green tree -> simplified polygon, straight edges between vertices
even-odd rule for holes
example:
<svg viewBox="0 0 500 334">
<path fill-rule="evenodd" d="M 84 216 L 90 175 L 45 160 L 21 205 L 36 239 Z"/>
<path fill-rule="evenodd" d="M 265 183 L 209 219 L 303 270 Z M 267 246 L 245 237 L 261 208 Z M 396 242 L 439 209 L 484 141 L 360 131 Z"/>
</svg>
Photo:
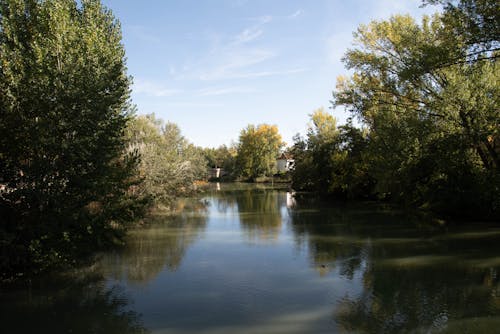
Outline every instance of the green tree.
<svg viewBox="0 0 500 334">
<path fill-rule="evenodd" d="M 434 49 L 440 49 L 440 53 L 448 58 L 443 57 L 442 62 L 434 62 L 433 66 L 448 66 L 455 63 L 472 62 L 498 58 L 500 29 L 500 2 L 492 0 L 424 0 L 423 4 L 438 4 L 442 5 L 444 10 L 442 20 L 446 27 L 444 39 L 449 43 L 442 43 L 439 45 L 434 45 Z M 450 54 L 456 54 L 451 57 Z"/>
<path fill-rule="evenodd" d="M 202 151 L 187 141 L 182 135 L 177 125 L 172 123 L 164 123 L 153 115 L 135 117 L 130 123 L 126 132 L 129 143 L 128 151 L 132 152 L 137 151 L 141 157 L 139 172 L 142 178 L 142 182 L 133 188 L 137 196 L 150 198 L 157 205 L 170 206 L 176 197 L 189 194 L 196 189 L 195 181 L 204 179 L 206 175 L 206 161 Z"/>
<path fill-rule="evenodd" d="M 420 26 L 410 16 L 394 16 L 389 21 L 373 22 L 359 28 L 354 37 L 358 47 L 347 52 L 344 61 L 353 74 L 349 79 L 339 78 L 335 95 L 335 105 L 344 105 L 370 129 L 370 150 L 372 173 L 376 179 L 379 193 L 404 200 L 414 205 L 431 207 L 451 213 L 476 212 L 492 216 L 500 207 L 499 198 L 498 151 L 497 143 L 500 115 L 499 102 L 498 67 L 495 58 L 473 61 L 468 60 L 468 45 L 457 38 L 456 43 L 451 42 L 453 28 L 442 16 L 436 15 L 431 18 L 425 16 Z M 451 52 L 443 55 L 441 45 L 452 47 Z M 443 59 L 451 60 L 444 67 Z M 461 57 L 461 61 L 454 60 L 457 55 Z"/>
<path fill-rule="evenodd" d="M 373 181 L 368 173 L 368 167 L 364 154 L 368 141 L 366 133 L 354 127 L 351 122 L 342 126 L 337 126 L 335 117 L 320 108 L 310 115 L 311 120 L 307 134 L 307 139 L 302 139 L 299 135 L 294 138 L 295 142 L 292 151 L 297 162 L 295 169 L 292 174 L 293 187 L 297 189 L 312 190 L 328 195 L 344 198 L 360 198 L 369 197 L 372 193 Z"/>
<path fill-rule="evenodd" d="M 3 189 L 0 195 L 0 271 L 5 277 L 14 273 L 40 270 L 56 264 L 72 263 L 76 257 L 87 254 L 112 243 L 122 236 L 124 223 L 132 219 L 138 209 L 128 196 L 127 190 L 134 179 L 136 160 L 133 154 L 124 154 L 125 144 L 123 132 L 130 116 L 129 91 L 130 80 L 126 73 L 125 54 L 121 39 L 120 25 L 110 12 L 96 0 L 75 1 L 71 0 L 0 0 L 0 133 L 0 179 Z"/>
<path fill-rule="evenodd" d="M 292 174 L 292 180 L 293 186 L 297 189 L 318 191 L 322 193 L 328 193 L 328 188 L 332 181 L 332 153 L 339 151 L 339 132 L 337 127 L 336 120 L 332 115 L 319 108 L 310 115 L 310 122 L 308 127 L 306 140 L 298 135 L 294 138 L 295 142 L 291 150 L 297 163 Z"/>
<path fill-rule="evenodd" d="M 259 177 L 273 174 L 276 170 L 276 158 L 278 157 L 280 149 L 285 145 L 278 131 L 278 128 L 274 125 L 261 124 L 257 126 L 251 125 L 241 131 L 237 148 L 237 167 L 241 176 L 252 179 Z"/>
<path fill-rule="evenodd" d="M 216 148 L 205 148 L 203 151 L 205 157 L 207 161 L 207 168 L 223 168 L 225 172 L 230 175 L 234 174 L 235 170 L 236 158 L 236 148 L 233 146 L 227 147 L 226 145 L 222 145 Z"/>
</svg>

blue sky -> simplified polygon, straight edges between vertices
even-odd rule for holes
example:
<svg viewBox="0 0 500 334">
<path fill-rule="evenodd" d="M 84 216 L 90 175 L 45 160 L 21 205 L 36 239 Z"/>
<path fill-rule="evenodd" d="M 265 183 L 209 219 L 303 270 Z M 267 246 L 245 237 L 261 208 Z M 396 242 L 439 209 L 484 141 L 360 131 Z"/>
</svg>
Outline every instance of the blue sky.
<svg viewBox="0 0 500 334">
<path fill-rule="evenodd" d="M 320 107 L 328 108 L 337 76 L 347 73 L 340 59 L 347 48 L 351 46 L 352 34 L 360 24 L 376 19 L 388 18 L 394 13 L 408 13 L 416 17 L 436 11 L 435 7 L 420 8 L 421 0 L 316 0 L 304 1 L 282 0 L 102 0 L 122 23 L 123 41 L 126 48 L 128 71 L 134 78 L 132 98 L 140 114 L 154 113 L 160 118 L 178 124 L 187 139 L 199 146 L 213 147 L 237 141 L 240 130 L 250 124 L 275 123 L 287 144 L 292 144 L 292 136 L 298 132 L 305 133 L 310 112 Z M 342 109 L 330 110 L 342 123 L 346 117 Z"/>
</svg>

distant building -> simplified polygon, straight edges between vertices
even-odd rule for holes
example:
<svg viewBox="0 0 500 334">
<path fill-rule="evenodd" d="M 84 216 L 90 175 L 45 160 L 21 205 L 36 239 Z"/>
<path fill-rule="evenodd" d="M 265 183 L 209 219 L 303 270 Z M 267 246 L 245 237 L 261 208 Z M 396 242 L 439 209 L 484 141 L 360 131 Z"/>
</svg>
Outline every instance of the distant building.
<svg viewBox="0 0 500 334">
<path fill-rule="evenodd" d="M 286 153 L 282 153 L 277 159 L 277 168 L 278 172 L 287 172 L 294 169 L 295 165 L 295 161 L 291 155 Z"/>
<path fill-rule="evenodd" d="M 224 169 L 220 168 L 210 168 L 209 171 L 209 178 L 220 178 L 227 175 L 228 174 Z"/>
</svg>

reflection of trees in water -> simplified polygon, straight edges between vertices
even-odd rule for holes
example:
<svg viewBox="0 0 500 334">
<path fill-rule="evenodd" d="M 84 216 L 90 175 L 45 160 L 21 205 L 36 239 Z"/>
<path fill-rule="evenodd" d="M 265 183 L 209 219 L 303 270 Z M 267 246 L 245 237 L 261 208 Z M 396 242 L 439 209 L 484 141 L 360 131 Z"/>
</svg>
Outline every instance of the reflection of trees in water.
<svg viewBox="0 0 500 334">
<path fill-rule="evenodd" d="M 306 243 L 312 263 L 323 276 L 336 268 L 342 277 L 352 280 L 354 276 L 362 277 L 363 289 L 360 295 L 346 295 L 336 307 L 334 318 L 345 330 L 355 332 L 399 333 L 415 330 L 424 332 L 445 330 L 451 332 L 482 329 L 491 330 L 500 324 L 500 269 L 498 255 L 500 251 L 500 236 L 498 229 L 483 233 L 467 232 L 457 228 L 448 229 L 410 222 L 402 215 L 346 207 L 317 209 L 299 202 L 296 209 L 291 212 L 292 226 L 298 245 Z M 491 321 L 485 317 L 497 317 Z"/>
<path fill-rule="evenodd" d="M 206 226 L 206 203 L 198 201 L 191 201 L 191 203 L 180 204 L 184 210 L 172 217 L 166 216 L 152 217 L 146 226 L 133 231 L 126 241 L 126 246 L 119 252 L 112 254 L 106 254 L 100 262 L 104 270 L 111 270 L 111 275 L 119 279 L 126 279 L 130 281 L 144 283 L 154 278 L 165 268 L 170 271 L 175 271 L 181 263 L 187 249 L 199 236 Z"/>
<path fill-rule="evenodd" d="M 61 280 L 49 287 L 44 287 L 39 289 L 34 287 L 29 290 L 25 290 L 0 294 L 2 301 L 0 311 L 1 324 L 3 333 L 94 333 L 119 334 L 146 333 L 150 332 L 143 327 L 140 315 L 130 309 L 128 298 L 119 287 L 106 287 L 102 280 L 96 277 L 88 278 L 75 282 L 74 278 L 70 278 L 71 284 Z"/>
<path fill-rule="evenodd" d="M 294 210 L 290 212 L 292 224 L 292 228 L 296 242 L 299 245 L 306 243 L 310 258 L 312 264 L 322 276 L 339 266 L 340 273 L 348 278 L 352 278 L 354 273 L 360 266 L 366 254 L 366 249 L 365 240 L 359 239 L 357 233 L 355 226 L 347 223 L 351 218 L 347 211 L 331 209 L 327 211 L 314 208 L 314 206 L 304 205 L 299 201 Z"/>
<path fill-rule="evenodd" d="M 347 296 L 343 298 L 334 316 L 337 322 L 346 330 L 360 332 L 399 333 L 403 331 L 416 330 L 423 332 L 447 330 L 454 333 L 459 329 L 463 332 L 469 332 L 464 328 L 474 325 L 467 330 L 471 330 L 478 324 L 466 323 L 471 320 L 475 322 L 490 316 L 499 316 L 500 308 L 500 297 L 494 293 L 499 288 L 498 273 L 498 268 L 484 269 L 444 269 L 439 266 L 427 266 L 423 268 L 406 268 L 377 266 L 376 262 L 364 271 L 364 288 L 362 294 L 356 297 Z M 456 328 L 456 321 L 460 321 L 462 328 Z M 485 280 L 493 283 L 493 286 L 485 283 Z"/>
<path fill-rule="evenodd" d="M 242 228 L 250 239 L 272 240 L 276 240 L 280 231 L 282 223 L 281 208 L 286 205 L 286 193 L 281 191 L 273 190 L 246 190 L 241 192 L 235 197 L 238 209 L 240 223 Z"/>
<path fill-rule="evenodd" d="M 229 184 L 221 184 L 221 191 L 213 191 L 211 195 L 215 198 L 216 207 L 219 212 L 224 214 L 233 211 L 237 212 L 242 229 L 250 240 L 258 239 L 266 241 L 272 241 L 277 239 L 282 225 L 282 217 L 281 210 L 287 203 L 286 187 L 274 187 L 269 185 L 259 184 L 239 184 L 236 186 Z"/>
</svg>

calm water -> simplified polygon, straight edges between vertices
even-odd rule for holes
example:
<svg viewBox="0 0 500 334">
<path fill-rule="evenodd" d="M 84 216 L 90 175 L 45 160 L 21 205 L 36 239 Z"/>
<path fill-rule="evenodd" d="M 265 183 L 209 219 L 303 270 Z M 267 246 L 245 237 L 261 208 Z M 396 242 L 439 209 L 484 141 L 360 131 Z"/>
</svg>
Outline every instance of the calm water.
<svg viewBox="0 0 500 334">
<path fill-rule="evenodd" d="M 125 249 L 102 255 L 95 265 L 65 278 L 34 282 L 30 288 L 11 288 L 0 292 L 0 316 L 2 333 L 341 333 L 349 332 L 365 333 L 496 333 L 500 325 L 500 228 L 478 223 L 471 227 L 441 227 L 375 206 L 320 203 L 311 199 L 294 199 L 287 191 L 256 186 L 221 185 L 213 187 L 200 201 L 183 201 L 184 209 L 177 217 L 156 218 L 143 228 L 133 231 Z"/>
</svg>

